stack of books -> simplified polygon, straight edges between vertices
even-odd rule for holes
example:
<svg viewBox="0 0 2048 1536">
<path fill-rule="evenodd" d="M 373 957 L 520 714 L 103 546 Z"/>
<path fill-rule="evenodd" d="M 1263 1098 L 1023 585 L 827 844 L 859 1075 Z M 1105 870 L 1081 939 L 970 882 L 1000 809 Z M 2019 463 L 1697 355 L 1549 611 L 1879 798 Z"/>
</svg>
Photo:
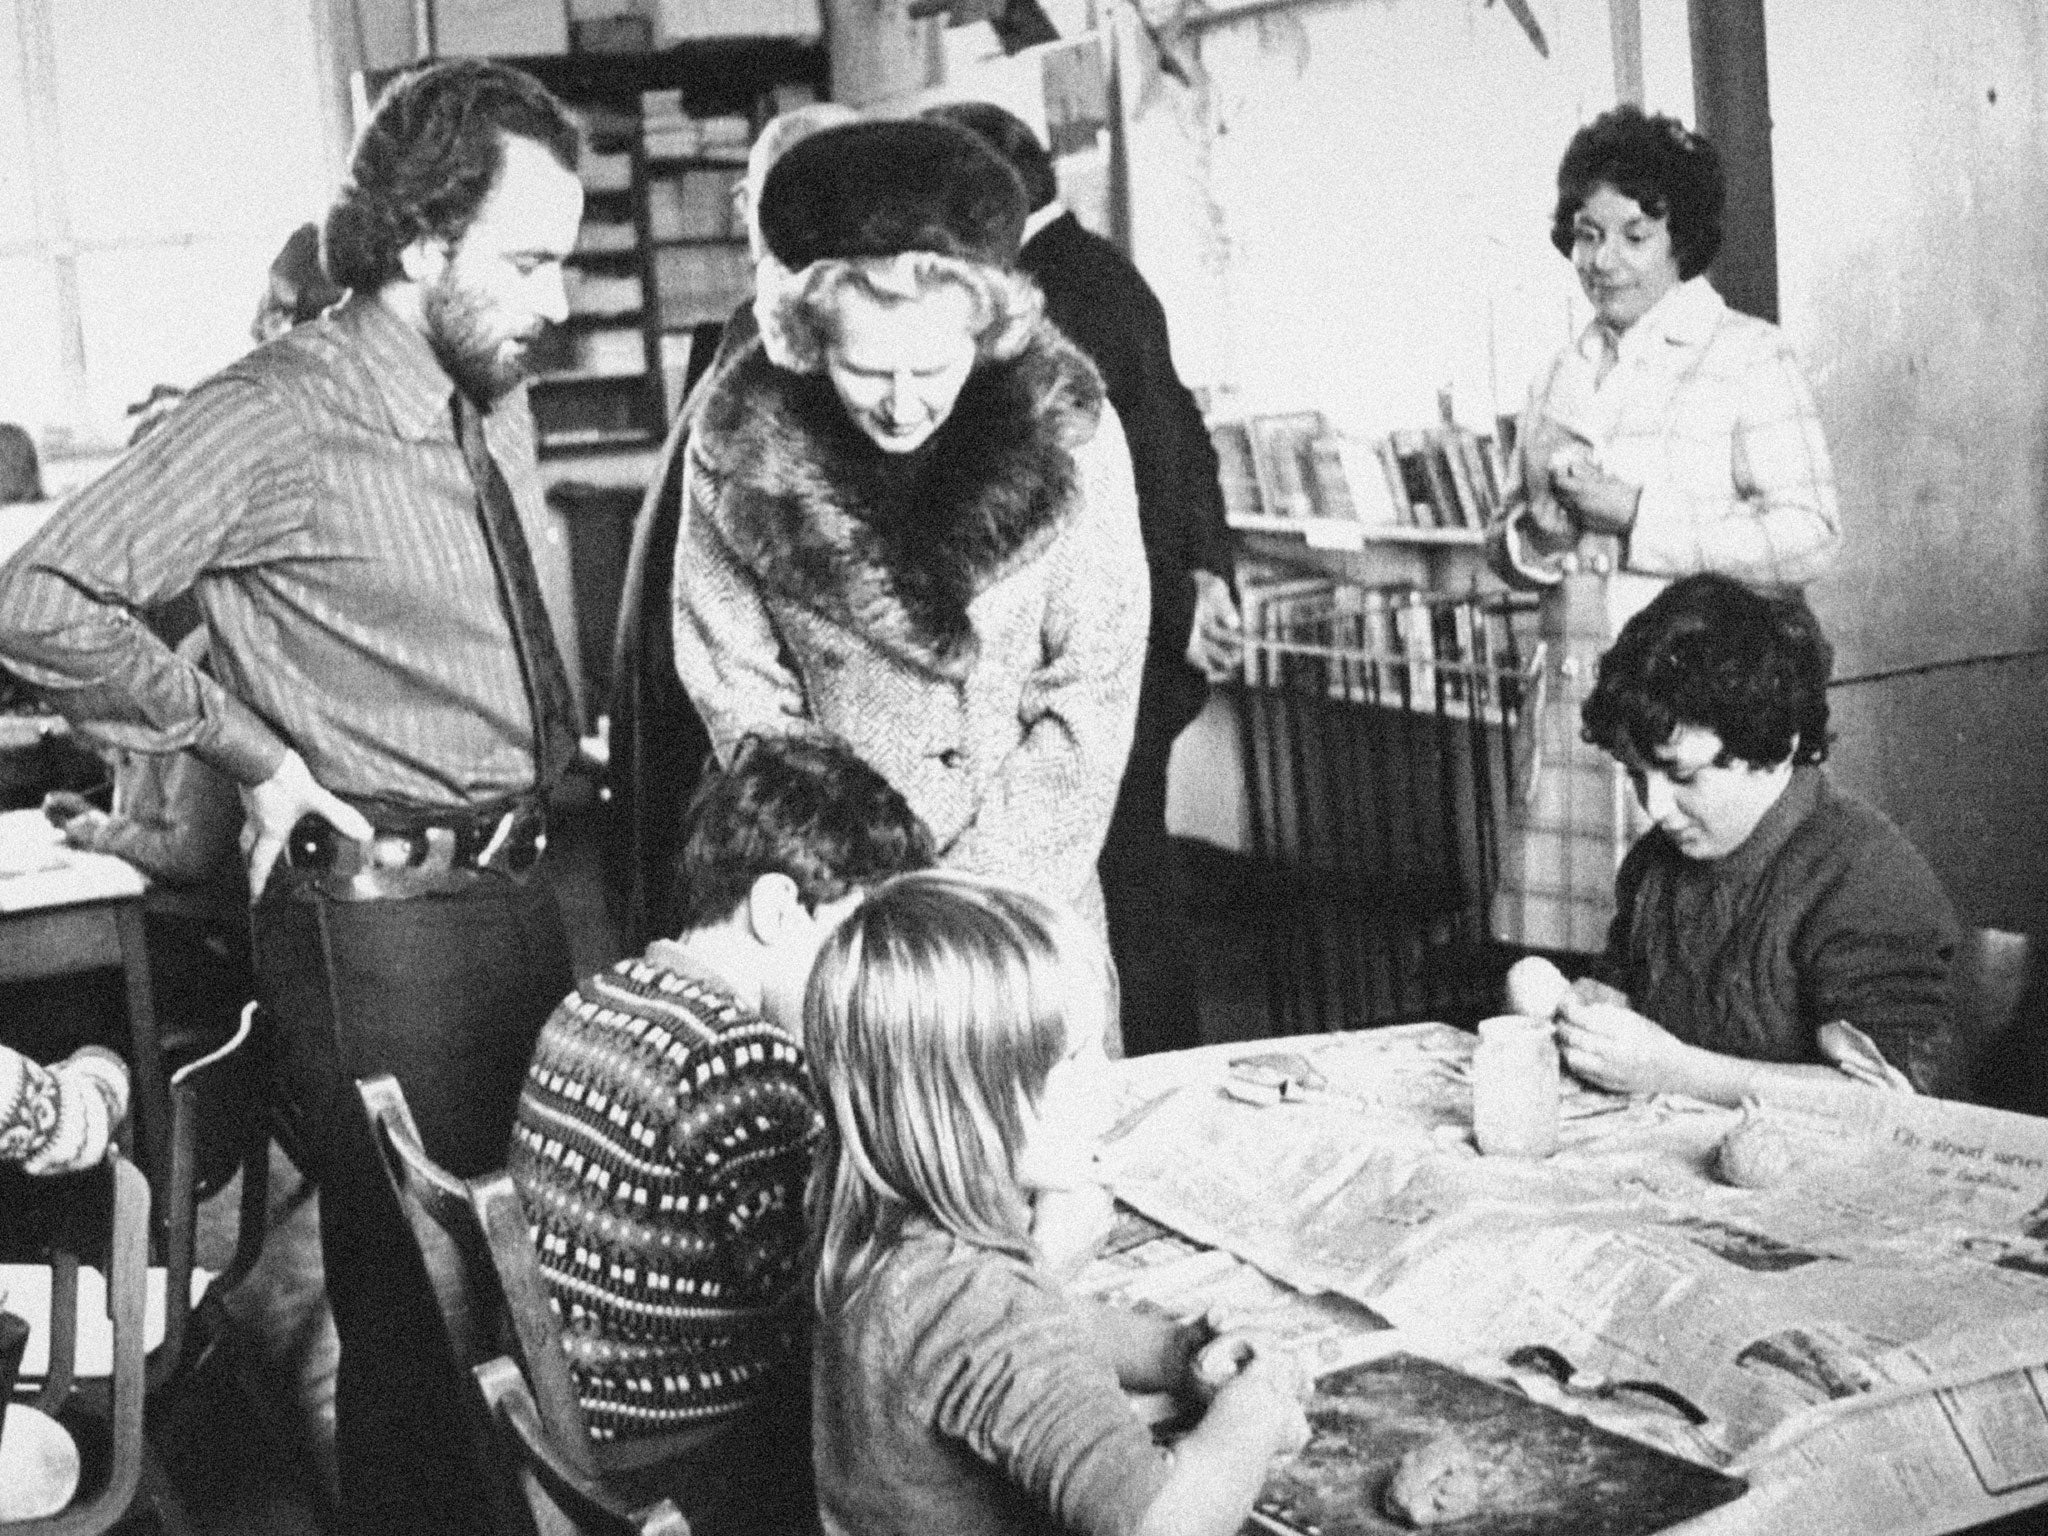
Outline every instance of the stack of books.
<svg viewBox="0 0 2048 1536">
<path fill-rule="evenodd" d="M 737 244 L 661 245 L 654 254 L 658 302 L 665 326 L 674 329 L 728 317 L 732 310 L 753 291 L 753 273 L 746 246 Z"/>
<path fill-rule="evenodd" d="M 723 37 L 786 37 L 804 41 L 817 41 L 824 33 L 824 22 L 819 0 L 652 0 L 652 17 L 655 45 L 660 48 L 697 39 Z"/>
<path fill-rule="evenodd" d="M 732 114 L 693 119 L 683 110 L 681 89 L 658 89 L 641 92 L 641 134 L 644 151 L 649 159 L 678 159 L 707 158 L 744 163 L 752 137 L 752 124 L 745 115 Z"/>
<path fill-rule="evenodd" d="M 649 233 L 654 241 L 745 239 L 745 229 L 735 228 L 733 186 L 743 173 L 739 167 L 694 167 L 650 179 L 648 190 Z"/>
</svg>

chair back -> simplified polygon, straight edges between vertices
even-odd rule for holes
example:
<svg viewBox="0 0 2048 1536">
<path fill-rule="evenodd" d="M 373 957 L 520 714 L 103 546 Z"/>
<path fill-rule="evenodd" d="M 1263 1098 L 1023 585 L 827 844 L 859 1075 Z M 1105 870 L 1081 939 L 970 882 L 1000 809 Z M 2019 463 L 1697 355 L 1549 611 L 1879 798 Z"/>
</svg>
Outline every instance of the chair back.
<svg viewBox="0 0 2048 1536">
<path fill-rule="evenodd" d="M 112 1325 L 113 1355 L 109 1413 L 111 1449 L 105 1481 L 96 1493 L 56 1515 L 29 1521 L 0 1523 L 3 1536 L 97 1536 L 127 1516 L 141 1491 L 145 1456 L 144 1407 L 147 1389 L 146 1322 L 151 1201 L 148 1180 L 116 1147 L 110 1149 L 106 1166 L 113 1187 L 107 1302 Z M 68 1250 L 53 1256 L 50 1331 L 50 1369 L 36 1406 L 53 1416 L 64 1406 L 76 1377 L 77 1278 L 82 1257 L 99 1259 Z"/>
<path fill-rule="evenodd" d="M 2027 934 L 1980 927 L 1967 931 L 1956 961 L 1956 1015 L 1967 1061 L 1967 1092 L 1974 1101 L 2031 1114 L 2048 1114 L 2048 1041 L 2042 1040 L 2035 1022 L 2042 1012 L 2044 978 L 2037 975 L 2040 951 Z"/>
<path fill-rule="evenodd" d="M 201 1308 L 210 1315 L 203 1335 L 209 1341 L 220 1337 L 226 1320 L 218 1300 L 234 1288 L 259 1260 L 267 1227 L 269 1120 L 269 1030 L 256 1002 L 243 1008 L 235 1033 L 207 1053 L 175 1069 L 170 1077 L 170 1158 L 161 1219 L 167 1288 L 164 1340 L 150 1356 L 150 1390 L 155 1393 L 186 1361 L 198 1206 L 238 1172 L 241 1177 L 235 1250 L 227 1268 L 213 1279 Z"/>
<path fill-rule="evenodd" d="M 501 1172 L 466 1182 L 442 1168 L 428 1155 L 397 1079 L 382 1074 L 357 1083 L 368 1126 L 388 1182 L 418 1246 L 456 1366 L 468 1384 L 477 1454 L 487 1470 L 499 1529 L 522 1536 L 561 1529 L 688 1534 L 688 1526 L 666 1500 L 636 1513 L 606 1494 L 594 1465 L 591 1443 L 521 1202 L 510 1178 Z"/>
<path fill-rule="evenodd" d="M 358 1086 L 371 1134 L 393 1193 L 418 1246 L 457 1368 L 465 1373 L 496 1354 L 504 1305 L 491 1263 L 489 1246 L 464 1182 L 437 1165 L 427 1153 L 399 1083 L 388 1074 L 360 1081 Z"/>
</svg>

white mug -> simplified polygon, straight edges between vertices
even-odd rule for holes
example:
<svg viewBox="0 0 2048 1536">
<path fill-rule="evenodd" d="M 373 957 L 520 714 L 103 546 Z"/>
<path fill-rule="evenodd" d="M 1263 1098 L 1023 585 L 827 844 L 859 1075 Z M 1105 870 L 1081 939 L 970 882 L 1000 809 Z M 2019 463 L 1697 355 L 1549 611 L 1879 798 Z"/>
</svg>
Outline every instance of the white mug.
<svg viewBox="0 0 2048 1536">
<path fill-rule="evenodd" d="M 1548 1022 L 1518 1015 L 1500 1015 L 1480 1022 L 1472 1063 L 1475 1139 L 1481 1152 L 1492 1156 L 1545 1157 L 1557 1149 L 1560 1069 L 1553 1028 Z"/>
</svg>

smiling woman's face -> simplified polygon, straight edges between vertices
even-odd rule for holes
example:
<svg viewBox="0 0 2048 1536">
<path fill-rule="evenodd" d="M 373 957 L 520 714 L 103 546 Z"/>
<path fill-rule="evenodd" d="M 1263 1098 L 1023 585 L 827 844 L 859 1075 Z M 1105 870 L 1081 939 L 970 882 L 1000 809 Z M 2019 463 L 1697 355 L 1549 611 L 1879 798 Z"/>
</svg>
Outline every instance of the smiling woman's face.
<svg viewBox="0 0 2048 1536">
<path fill-rule="evenodd" d="M 1649 215 L 1638 202 L 1603 182 L 1588 196 L 1574 217 L 1572 259 L 1579 280 L 1601 321 L 1614 332 L 1625 331 L 1681 280 L 1667 218 Z"/>
<path fill-rule="evenodd" d="M 825 350 L 826 372 L 847 414 L 882 451 L 898 455 L 916 450 L 944 424 L 973 368 L 977 353 L 974 300 L 963 288 L 949 282 L 923 290 L 915 298 L 882 300 L 858 288 L 846 288 L 839 297 L 835 337 Z"/>
</svg>

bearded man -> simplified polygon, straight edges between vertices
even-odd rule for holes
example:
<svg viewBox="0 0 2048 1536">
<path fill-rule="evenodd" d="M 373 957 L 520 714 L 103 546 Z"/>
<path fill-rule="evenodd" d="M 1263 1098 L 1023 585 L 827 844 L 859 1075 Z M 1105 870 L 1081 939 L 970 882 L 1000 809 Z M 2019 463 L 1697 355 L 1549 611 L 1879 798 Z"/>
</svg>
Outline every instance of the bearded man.
<svg viewBox="0 0 2048 1536">
<path fill-rule="evenodd" d="M 431 1156 L 461 1176 L 500 1164 L 534 1037 L 574 978 L 561 916 L 541 862 L 547 795 L 576 752 L 577 711 L 548 609 L 566 621 L 567 554 L 547 524 L 523 379 L 532 342 L 567 311 L 562 271 L 582 214 L 576 129 L 559 104 L 529 76 L 485 61 L 453 61 L 401 76 L 380 99 L 323 228 L 329 273 L 352 293 L 325 316 L 262 345 L 195 389 L 164 424 L 55 515 L 0 573 L 0 654 L 91 738 L 130 750 L 191 751 L 243 787 L 259 994 L 278 1023 L 287 1100 L 321 1197 L 326 1278 L 342 1343 L 336 1423 L 344 1524 L 362 1532 L 480 1530 L 488 1507 L 466 1462 L 456 1384 L 418 1257 L 388 1194 L 354 1096 L 353 1079 L 389 1071 L 401 1081 Z M 211 631 L 211 677 L 157 641 L 139 615 L 189 590 Z"/>
</svg>

